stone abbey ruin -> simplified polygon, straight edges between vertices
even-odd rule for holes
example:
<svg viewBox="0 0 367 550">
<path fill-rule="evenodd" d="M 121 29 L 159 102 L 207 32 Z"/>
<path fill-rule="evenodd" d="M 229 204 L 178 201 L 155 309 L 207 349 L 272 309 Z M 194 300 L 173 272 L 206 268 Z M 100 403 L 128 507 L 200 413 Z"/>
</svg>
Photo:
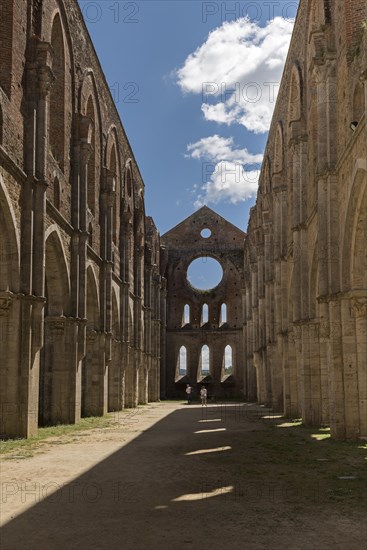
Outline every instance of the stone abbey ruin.
<svg viewBox="0 0 367 550">
<path fill-rule="evenodd" d="M 0 338 L 1 436 L 32 436 L 39 426 L 77 422 L 82 416 L 95 416 L 167 397 L 183 396 L 185 384 L 206 383 L 210 395 L 230 396 L 261 403 L 312 426 L 329 425 L 334 439 L 367 437 L 367 51 L 366 0 L 301 0 L 264 156 L 256 204 L 251 210 L 246 234 L 205 206 L 161 237 L 152 218 L 145 215 L 143 182 L 76 0 L 7 0 L 0 3 Z M 192 286 L 187 278 L 187 268 L 197 258 L 218 260 L 224 275 L 215 289 L 201 290 Z"/>
</svg>

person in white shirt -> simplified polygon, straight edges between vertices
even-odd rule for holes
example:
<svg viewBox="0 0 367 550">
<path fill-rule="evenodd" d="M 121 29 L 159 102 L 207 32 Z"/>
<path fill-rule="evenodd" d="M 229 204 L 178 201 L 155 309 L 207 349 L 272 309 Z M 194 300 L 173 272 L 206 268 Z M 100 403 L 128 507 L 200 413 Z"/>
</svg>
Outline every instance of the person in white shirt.
<svg viewBox="0 0 367 550">
<path fill-rule="evenodd" d="M 202 404 L 202 406 L 206 406 L 207 404 L 207 390 L 205 386 L 202 386 L 200 391 L 200 395 Z"/>
</svg>

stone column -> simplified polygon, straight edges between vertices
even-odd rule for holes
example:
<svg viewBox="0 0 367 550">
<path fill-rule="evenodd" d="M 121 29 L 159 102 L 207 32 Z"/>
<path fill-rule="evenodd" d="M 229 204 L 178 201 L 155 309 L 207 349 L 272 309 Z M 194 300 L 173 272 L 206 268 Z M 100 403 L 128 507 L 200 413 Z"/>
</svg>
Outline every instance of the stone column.
<svg viewBox="0 0 367 550">
<path fill-rule="evenodd" d="M 166 359 L 166 329 L 167 323 L 166 319 L 167 311 L 166 313 L 167 291 L 167 282 L 163 276 L 161 280 L 160 299 L 160 365 L 160 398 L 167 398 L 167 387 L 166 372 L 167 368 Z"/>
<path fill-rule="evenodd" d="M 25 124 L 25 170 L 28 177 L 22 186 L 21 249 L 20 279 L 22 296 L 20 300 L 19 321 L 20 348 L 19 355 L 19 382 L 16 400 L 17 411 L 9 425 L 10 435 L 28 437 L 37 433 L 38 419 L 39 351 L 43 345 L 44 270 L 44 246 L 45 194 L 47 186 L 46 177 L 46 164 L 48 133 L 47 119 L 48 111 L 47 96 L 53 81 L 51 66 L 51 49 L 48 43 L 34 41 L 30 46 L 29 50 L 32 60 L 27 60 L 26 73 L 26 96 L 27 114 Z"/>
<path fill-rule="evenodd" d="M 345 414 L 343 368 L 342 338 L 341 317 L 341 309 L 339 299 L 335 296 L 331 296 L 329 300 L 330 334 L 329 359 L 329 374 L 330 394 L 331 398 L 330 403 L 330 416 L 331 434 L 336 439 L 345 439 Z"/>
<path fill-rule="evenodd" d="M 354 317 L 356 326 L 356 350 L 357 366 L 358 388 L 359 417 L 360 421 L 359 426 L 359 437 L 367 438 L 367 371 L 365 362 L 367 354 L 367 300 L 365 296 L 360 296 L 352 299 L 352 316 Z"/>
<path fill-rule="evenodd" d="M 365 368 L 364 373 L 358 366 L 356 323 L 356 318 L 361 318 L 363 314 L 363 310 L 366 310 L 367 299 L 362 298 L 359 301 L 357 297 L 351 300 L 349 296 L 344 296 L 340 303 L 341 307 L 341 325 L 342 347 L 343 369 L 344 400 L 345 418 L 345 437 L 354 439 L 360 436 L 360 398 L 361 388 L 363 396 L 363 378 L 366 379 Z M 366 347 L 366 341 L 363 346 Z"/>
</svg>

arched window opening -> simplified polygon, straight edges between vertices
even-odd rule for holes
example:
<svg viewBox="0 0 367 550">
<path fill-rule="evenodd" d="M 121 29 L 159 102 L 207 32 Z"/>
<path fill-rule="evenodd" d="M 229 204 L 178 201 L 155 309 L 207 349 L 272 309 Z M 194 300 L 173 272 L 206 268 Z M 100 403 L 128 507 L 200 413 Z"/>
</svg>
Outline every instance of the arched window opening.
<svg viewBox="0 0 367 550">
<path fill-rule="evenodd" d="M 88 171 L 87 178 L 88 176 L 87 191 L 87 204 L 89 209 L 93 215 L 95 215 L 96 193 L 96 143 L 95 122 L 96 118 L 95 115 L 95 111 L 93 101 L 91 96 L 90 96 L 87 103 L 87 117 L 91 119 L 93 122 L 92 126 L 91 143 L 92 148 L 88 163 Z"/>
<path fill-rule="evenodd" d="M 117 237 L 118 231 L 117 227 L 118 223 L 117 201 L 118 195 L 117 190 L 117 186 L 116 184 L 115 193 L 115 198 L 113 206 L 112 232 L 112 237 L 115 244 L 117 243 Z M 117 167 L 116 148 L 114 143 L 111 151 L 110 158 L 110 166 L 109 168 L 112 175 L 117 179 Z"/>
<path fill-rule="evenodd" d="M 182 326 L 183 326 L 190 323 L 190 307 L 187 303 L 184 307 L 183 314 L 182 322 Z"/>
<path fill-rule="evenodd" d="M 266 156 L 266 157 L 263 164 L 263 175 L 261 183 L 262 189 L 262 194 L 267 194 L 271 192 L 271 180 L 270 165 L 270 161 L 268 156 Z"/>
<path fill-rule="evenodd" d="M 182 377 L 187 375 L 187 350 L 185 346 L 181 346 L 178 357 L 178 373 L 179 377 Z"/>
<path fill-rule="evenodd" d="M 88 242 L 89 246 L 93 247 L 93 227 L 91 222 L 90 221 L 88 228 Z"/>
<path fill-rule="evenodd" d="M 132 176 L 130 168 L 127 168 L 125 178 L 126 176 L 126 191 L 129 198 L 131 198 L 132 194 L 133 185 L 132 182 Z"/>
<path fill-rule="evenodd" d="M 282 172 L 283 168 L 283 142 L 282 129 L 280 124 L 279 123 L 278 128 L 276 134 L 274 150 L 274 173 L 278 173 Z"/>
<path fill-rule="evenodd" d="M 208 346 L 207 345 L 203 345 L 201 349 L 200 360 L 200 379 L 204 378 L 210 374 L 210 351 Z"/>
<path fill-rule="evenodd" d="M 204 304 L 202 308 L 201 322 L 201 326 L 209 322 L 209 308 L 207 304 Z"/>
<path fill-rule="evenodd" d="M 56 14 L 53 24 L 51 38 L 51 44 L 53 51 L 52 71 L 55 79 L 51 87 L 50 95 L 49 122 L 49 137 L 50 151 L 62 170 L 64 170 L 65 152 L 65 53 L 63 33 L 60 16 Z"/>
<path fill-rule="evenodd" d="M 134 226 L 133 245 L 131 255 L 133 259 L 133 270 L 134 292 L 135 296 L 141 296 L 142 290 L 142 282 L 143 262 L 144 260 L 142 252 L 143 251 L 144 235 L 144 221 L 143 214 L 141 210 L 135 210 L 134 215 Z"/>
<path fill-rule="evenodd" d="M 59 211 L 61 207 L 61 194 L 60 183 L 57 177 L 56 177 L 54 181 L 54 190 L 53 188 L 54 194 L 54 205 Z"/>
<path fill-rule="evenodd" d="M 227 307 L 225 303 L 224 302 L 221 306 L 220 317 L 220 326 L 221 326 L 226 323 L 227 323 Z"/>
<path fill-rule="evenodd" d="M 224 376 L 229 376 L 233 374 L 234 373 L 233 366 L 233 351 L 231 346 L 227 345 L 225 348 L 224 352 L 223 363 L 223 368 Z"/>
<path fill-rule="evenodd" d="M 300 75 L 298 69 L 294 66 L 292 73 L 291 80 L 290 93 L 289 104 L 288 117 L 289 123 L 300 120 L 301 116 L 301 86 Z"/>
</svg>

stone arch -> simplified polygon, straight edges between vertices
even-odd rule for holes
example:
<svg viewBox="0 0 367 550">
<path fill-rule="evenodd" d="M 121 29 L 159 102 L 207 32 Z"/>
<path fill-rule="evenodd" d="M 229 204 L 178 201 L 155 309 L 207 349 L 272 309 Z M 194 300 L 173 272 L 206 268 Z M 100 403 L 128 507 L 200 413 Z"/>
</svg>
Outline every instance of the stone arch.
<svg viewBox="0 0 367 550">
<path fill-rule="evenodd" d="M 70 282 L 69 271 L 63 244 L 58 227 L 52 224 L 47 230 L 45 236 L 45 257 L 46 255 L 45 266 L 46 296 L 47 297 L 46 306 L 47 314 L 51 316 L 68 316 L 70 307 Z"/>
<path fill-rule="evenodd" d="M 209 305 L 206 303 L 205 302 L 202 306 L 201 313 L 201 327 L 209 322 Z"/>
<path fill-rule="evenodd" d="M 96 212 L 97 193 L 96 191 L 97 173 L 96 174 L 97 167 L 96 156 L 97 156 L 96 133 L 95 123 L 96 117 L 95 109 L 93 100 L 91 94 L 88 99 L 86 110 L 86 116 L 94 122 L 91 126 L 91 132 L 90 139 L 91 151 L 88 163 L 87 182 L 87 207 L 94 216 Z"/>
<path fill-rule="evenodd" d="M 263 163 L 262 171 L 261 186 L 263 194 L 267 194 L 271 192 L 272 188 L 271 175 L 271 164 L 269 156 L 270 155 L 266 155 L 266 156 Z"/>
<path fill-rule="evenodd" d="M 87 323 L 86 346 L 86 354 L 83 360 L 82 367 L 82 390 L 81 417 L 94 416 L 98 416 L 103 414 L 105 390 L 104 385 L 104 381 L 105 361 L 104 357 L 103 344 L 101 340 L 100 325 L 101 321 L 100 316 L 100 307 L 99 288 L 94 266 L 90 263 L 87 268 Z"/>
<path fill-rule="evenodd" d="M 20 301 L 13 295 L 19 291 L 20 280 L 19 263 L 19 234 L 16 224 L 15 217 L 10 198 L 0 173 L 0 400 L 4 408 L 11 407 L 2 415 L 1 426 L 1 433 L 11 436 L 19 436 L 18 430 L 22 421 L 18 406 L 21 402 L 21 377 L 19 376 L 20 360 L 22 349 L 20 341 L 21 333 L 20 328 L 21 324 Z"/>
<path fill-rule="evenodd" d="M 99 330 L 100 326 L 100 312 L 99 287 L 95 271 L 93 266 L 90 263 L 87 268 L 87 328 L 94 331 Z"/>
<path fill-rule="evenodd" d="M 91 148 L 91 152 L 88 163 L 87 200 L 87 204 L 88 208 L 96 220 L 98 219 L 99 203 L 99 184 L 101 172 L 100 172 L 102 149 L 102 131 L 101 112 L 98 93 L 94 75 L 91 69 L 87 69 L 84 73 L 82 83 L 79 90 L 79 112 L 91 121 L 89 141 Z"/>
<path fill-rule="evenodd" d="M 16 293 L 19 289 L 20 280 L 19 269 L 19 250 L 20 246 L 19 239 L 19 233 L 17 229 L 15 214 L 12 206 L 11 201 L 5 186 L 1 174 L 0 177 L 0 290 L 9 290 Z"/>
<path fill-rule="evenodd" d="M 143 288 L 143 264 L 144 256 L 143 254 L 145 238 L 145 216 L 144 203 L 141 194 L 134 192 L 134 205 L 133 228 L 133 236 L 134 248 L 133 252 L 134 264 L 133 274 L 134 288 L 134 294 L 137 296 L 141 296 Z"/>
<path fill-rule="evenodd" d="M 119 290 L 114 284 L 112 287 L 112 321 L 111 326 L 112 330 L 111 359 L 108 370 L 108 411 L 122 410 L 124 403 L 124 373 L 121 361 L 121 344 L 120 321 L 120 317 L 119 298 L 118 294 Z"/>
<path fill-rule="evenodd" d="M 131 274 L 130 260 L 133 256 L 133 202 L 134 198 L 133 185 L 133 177 L 131 164 L 130 160 L 126 162 L 124 169 L 121 213 L 120 232 L 120 245 L 121 269 L 121 273 L 122 277 L 125 282 L 130 282 Z"/>
<path fill-rule="evenodd" d="M 342 290 L 347 291 L 351 289 L 366 288 L 366 242 L 367 210 L 366 202 L 367 198 L 366 194 L 367 178 L 366 161 L 360 160 L 357 163 L 353 178 L 346 211 L 345 221 L 343 225 L 344 229 L 342 252 Z"/>
<path fill-rule="evenodd" d="M 283 170 L 283 158 L 284 154 L 283 141 L 283 129 L 280 121 L 277 126 L 275 137 L 274 148 L 274 174 L 280 174 Z"/>
<path fill-rule="evenodd" d="M 190 324 L 190 317 L 191 309 L 189 304 L 185 304 L 183 310 L 182 322 L 182 326 L 184 326 L 188 324 Z"/>
<path fill-rule="evenodd" d="M 211 370 L 211 356 L 210 347 L 206 344 L 205 344 L 201 346 L 199 359 L 198 380 L 199 381 L 200 381 L 210 376 Z"/>
<path fill-rule="evenodd" d="M 226 303 L 222 303 L 220 307 L 220 311 L 219 324 L 221 326 L 228 323 L 228 316 L 227 305 Z"/>
<path fill-rule="evenodd" d="M 139 391 L 138 386 L 138 374 L 139 372 L 137 360 L 134 348 L 134 345 L 137 338 L 135 333 L 136 327 L 136 323 L 134 314 L 135 310 L 133 300 L 127 297 L 127 317 L 125 326 L 127 330 L 128 342 L 128 346 L 126 359 L 125 378 L 125 407 L 135 407 L 138 403 L 138 395 Z"/>
<path fill-rule="evenodd" d="M 69 396 L 70 376 L 67 349 L 70 334 L 67 317 L 70 313 L 70 282 L 68 266 L 61 237 L 57 226 L 51 225 L 45 235 L 45 293 L 46 297 L 44 329 L 44 344 L 40 354 L 39 399 L 39 422 L 40 426 L 56 424 L 70 421 L 70 411 L 66 396 Z"/>
<path fill-rule="evenodd" d="M 57 0 L 55 8 L 50 7 L 50 12 L 43 9 L 44 0 L 41 0 L 40 4 L 33 2 L 34 31 L 36 35 L 52 45 L 52 35 L 53 27 L 56 17 L 59 18 L 61 25 L 65 59 L 66 99 L 65 103 L 68 121 L 66 135 L 71 131 L 71 123 L 72 115 L 75 111 L 75 95 L 73 92 L 75 89 L 75 73 L 74 52 L 72 38 L 72 33 L 70 32 L 69 23 L 70 18 L 67 12 L 68 9 L 64 2 Z"/>
<path fill-rule="evenodd" d="M 133 198 L 134 190 L 133 175 L 131 161 L 130 159 L 125 163 L 124 184 L 124 196 L 125 202 L 128 202 Z"/>
<path fill-rule="evenodd" d="M 116 128 L 114 126 L 109 129 L 106 150 L 106 165 L 109 177 L 112 179 L 113 184 L 114 198 L 111 224 L 112 222 L 112 237 L 114 245 L 118 245 L 120 230 L 118 226 L 120 218 L 120 205 L 122 196 L 121 189 L 121 170 L 119 150 Z"/>
<path fill-rule="evenodd" d="M 51 39 L 51 46 L 53 51 L 52 70 L 54 78 L 55 79 L 51 87 L 49 99 L 49 139 L 50 151 L 62 170 L 64 172 L 66 136 L 65 114 L 66 102 L 66 56 L 63 26 L 61 20 L 60 14 L 57 12 L 54 17 L 52 22 Z"/>
<path fill-rule="evenodd" d="M 292 69 L 291 73 L 290 90 L 288 108 L 288 123 L 290 124 L 301 119 L 302 113 L 303 94 L 302 85 L 302 79 L 301 70 L 297 63 L 294 63 Z"/>
<path fill-rule="evenodd" d="M 223 354 L 222 379 L 231 376 L 233 376 L 234 372 L 234 353 L 233 346 L 229 344 L 227 344 L 224 349 Z"/>
<path fill-rule="evenodd" d="M 112 288 L 112 333 L 114 338 L 119 340 L 120 338 L 120 313 L 119 302 L 116 289 L 114 285 Z"/>
<path fill-rule="evenodd" d="M 177 361 L 175 381 L 176 381 L 180 380 L 188 375 L 188 350 L 186 346 L 182 345 L 179 349 L 177 355 Z"/>
</svg>

